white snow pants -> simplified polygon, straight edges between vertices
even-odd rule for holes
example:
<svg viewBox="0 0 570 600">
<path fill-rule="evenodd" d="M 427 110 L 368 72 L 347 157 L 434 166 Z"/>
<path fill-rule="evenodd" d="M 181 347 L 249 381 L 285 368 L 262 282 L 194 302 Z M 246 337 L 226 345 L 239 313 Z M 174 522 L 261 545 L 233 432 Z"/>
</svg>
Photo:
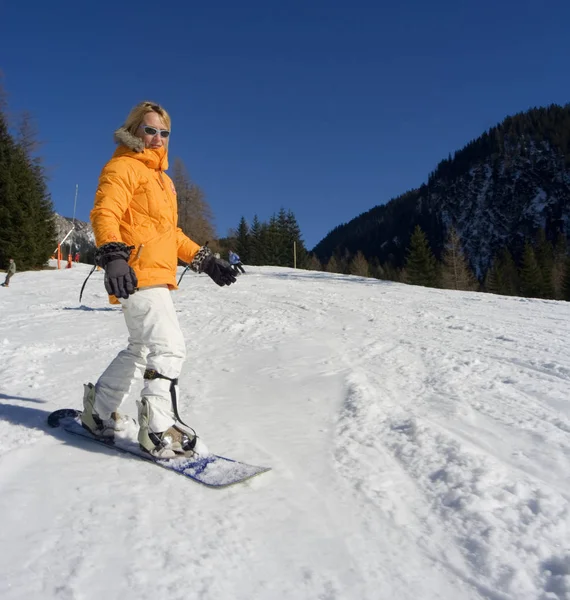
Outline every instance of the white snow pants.
<svg viewBox="0 0 570 600">
<path fill-rule="evenodd" d="M 127 395 L 138 371 L 143 373 L 145 369 L 153 369 L 172 380 L 179 376 L 186 355 L 184 338 L 178 322 L 170 291 L 166 286 L 141 288 L 125 300 L 121 300 L 122 308 L 129 334 L 128 346 L 118 354 L 97 381 L 94 408 L 97 414 L 103 419 L 110 418 L 111 413 L 117 410 Z M 171 403 L 170 388 L 171 382 L 164 379 L 145 380 L 141 396 L 147 398 L 151 408 L 149 428 L 155 432 L 162 432 L 169 428 L 175 421 Z"/>
</svg>

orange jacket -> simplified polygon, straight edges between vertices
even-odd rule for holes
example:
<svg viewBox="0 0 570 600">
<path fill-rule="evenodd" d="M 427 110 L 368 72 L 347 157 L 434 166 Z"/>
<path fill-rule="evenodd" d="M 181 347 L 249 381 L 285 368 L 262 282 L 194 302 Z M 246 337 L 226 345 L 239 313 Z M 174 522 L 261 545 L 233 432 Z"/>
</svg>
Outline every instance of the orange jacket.
<svg viewBox="0 0 570 600">
<path fill-rule="evenodd" d="M 169 167 L 166 149 L 141 149 L 141 141 L 124 130 L 117 130 L 116 139 L 120 144 L 110 161 L 103 168 L 96 193 L 94 207 L 90 215 L 97 247 L 110 242 L 121 242 L 135 247 L 128 262 L 137 275 L 139 287 L 166 284 L 172 289 L 177 289 L 176 276 L 177 258 L 190 263 L 201 247 L 185 235 L 177 225 L 178 220 L 176 191 L 173 182 L 164 172 Z M 116 303 L 116 298 L 111 296 L 111 302 Z"/>
</svg>

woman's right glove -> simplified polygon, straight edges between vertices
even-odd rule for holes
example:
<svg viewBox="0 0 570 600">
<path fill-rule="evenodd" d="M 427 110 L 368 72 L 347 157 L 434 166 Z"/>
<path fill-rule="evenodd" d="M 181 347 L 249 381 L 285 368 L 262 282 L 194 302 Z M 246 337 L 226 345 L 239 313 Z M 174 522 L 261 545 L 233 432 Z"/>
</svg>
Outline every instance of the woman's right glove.
<svg viewBox="0 0 570 600">
<path fill-rule="evenodd" d="M 134 270 L 128 265 L 128 261 L 132 248 L 123 243 L 112 242 L 102 246 L 96 250 L 95 257 L 95 264 L 101 267 L 105 270 L 105 277 L 104 282 L 107 293 L 118 298 L 126 299 L 137 290 L 138 281 Z"/>
<path fill-rule="evenodd" d="M 211 252 L 208 247 L 203 246 L 196 255 L 189 266 L 193 270 L 198 273 L 204 272 L 210 276 L 217 285 L 222 286 L 230 285 L 236 281 L 233 269 L 229 263 L 225 260 L 216 258 Z"/>
</svg>

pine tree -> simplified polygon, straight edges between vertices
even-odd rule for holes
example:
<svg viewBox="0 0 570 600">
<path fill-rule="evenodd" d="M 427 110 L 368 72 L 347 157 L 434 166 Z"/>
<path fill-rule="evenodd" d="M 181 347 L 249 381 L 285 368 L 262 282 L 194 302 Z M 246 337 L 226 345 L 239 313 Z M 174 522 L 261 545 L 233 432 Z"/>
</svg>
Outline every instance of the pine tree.
<svg viewBox="0 0 570 600">
<path fill-rule="evenodd" d="M 15 213 L 18 209 L 15 200 L 15 184 L 13 180 L 12 164 L 15 151 L 15 144 L 12 138 L 9 134 L 6 120 L 2 111 L 0 111 L 0 267 L 6 267 L 10 258 L 19 258 L 17 236 L 15 233 Z"/>
<path fill-rule="evenodd" d="M 281 228 L 276 215 L 273 215 L 270 219 L 268 224 L 263 223 L 262 232 L 262 247 L 265 258 L 264 265 L 281 266 L 285 259 L 285 251 L 283 237 L 283 232 Z"/>
<path fill-rule="evenodd" d="M 382 276 L 381 278 L 386 280 L 400 282 L 405 281 L 402 277 L 402 272 L 395 267 L 388 261 L 380 266 Z"/>
<path fill-rule="evenodd" d="M 250 237 L 248 224 L 243 216 L 240 220 L 236 234 L 236 248 L 235 250 L 244 264 L 251 264 Z"/>
<path fill-rule="evenodd" d="M 316 271 L 322 271 L 323 267 L 321 263 L 314 253 L 310 253 L 308 257 L 303 268 L 307 270 Z"/>
<path fill-rule="evenodd" d="M 301 231 L 296 218 L 293 212 L 290 209 L 285 216 L 284 224 L 286 235 L 286 241 L 291 250 L 295 244 L 296 264 L 297 268 L 303 268 L 305 265 L 307 260 L 308 254 L 302 239 Z M 291 260 L 290 266 L 293 266 L 293 260 Z"/>
<path fill-rule="evenodd" d="M 546 238 L 546 234 L 544 228 L 540 228 L 537 233 L 535 247 L 535 254 L 537 263 L 541 273 L 541 286 L 540 297 L 554 299 L 553 269 L 554 271 L 554 251 L 551 242 Z"/>
<path fill-rule="evenodd" d="M 372 256 L 368 262 L 369 268 L 369 276 L 374 278 L 383 280 L 387 278 L 386 274 L 384 270 L 377 257 Z"/>
<path fill-rule="evenodd" d="M 186 235 L 200 245 L 215 238 L 215 230 L 213 224 L 213 216 L 211 208 L 205 199 L 204 193 L 200 187 L 192 182 L 182 160 L 177 157 L 174 162 L 173 179 L 177 194 L 178 212 L 178 225 Z"/>
<path fill-rule="evenodd" d="M 349 266 L 349 270 L 350 274 L 363 277 L 370 277 L 370 271 L 368 262 L 364 256 L 362 252 L 358 251 L 357 253 L 350 262 Z"/>
<path fill-rule="evenodd" d="M 484 283 L 484 289 L 487 293 L 498 294 L 502 294 L 501 290 L 504 289 L 504 284 L 502 278 L 502 274 L 500 268 L 500 262 L 496 257 L 492 262 L 485 276 Z"/>
<path fill-rule="evenodd" d="M 339 272 L 345 274 L 350 274 L 350 268 L 351 256 L 349 251 L 346 247 L 343 253 L 337 252 L 336 254 L 338 266 L 339 268 Z"/>
<path fill-rule="evenodd" d="M 443 264 L 441 274 L 441 278 L 442 288 L 469 291 L 473 291 L 477 289 L 478 285 L 475 277 L 462 250 L 460 238 L 455 228 L 452 226 L 449 231 L 443 255 Z"/>
<path fill-rule="evenodd" d="M 250 264 L 255 265 L 261 265 L 265 264 L 262 258 L 262 245 L 261 234 L 262 226 L 257 215 L 254 216 L 249 233 L 250 253 Z"/>
<path fill-rule="evenodd" d="M 438 279 L 437 264 L 426 237 L 420 226 L 417 225 L 411 237 L 405 268 L 407 274 L 408 284 L 430 287 L 437 287 L 438 283 Z"/>
<path fill-rule="evenodd" d="M 329 260 L 325 268 L 325 271 L 329 273 L 338 273 L 340 272 L 338 263 L 334 255 L 329 259 Z"/>
<path fill-rule="evenodd" d="M 273 249 L 274 257 L 272 264 L 276 266 L 282 266 L 293 267 L 293 240 L 289 237 L 287 214 L 284 208 L 281 208 L 278 214 L 273 216 L 270 222 L 274 227 L 272 239 L 274 245 Z"/>
<path fill-rule="evenodd" d="M 504 248 L 493 260 L 486 274 L 484 284 L 484 290 L 489 293 L 514 296 L 519 294 L 520 286 L 519 275 L 518 270 L 510 252 L 507 248 Z"/>
<path fill-rule="evenodd" d="M 553 275 L 552 279 L 555 299 L 563 299 L 563 284 L 566 272 L 566 257 L 568 249 L 566 236 L 561 232 L 559 232 L 554 246 L 553 267 Z"/>
<path fill-rule="evenodd" d="M 568 255 L 565 259 L 565 267 L 564 276 L 562 282 L 562 288 L 561 290 L 562 294 L 562 298 L 567 301 L 570 301 L 570 258 Z"/>
<path fill-rule="evenodd" d="M 27 155 L 23 148 L 18 147 L 13 165 L 15 177 L 18 185 L 17 204 L 25 211 L 18 229 L 18 243 L 24 247 L 24 256 L 19 252 L 20 268 L 40 268 L 45 265 L 56 247 L 56 231 L 52 201 L 48 191 L 43 168 L 40 162 Z"/>
<path fill-rule="evenodd" d="M 53 252 L 56 243 L 53 207 L 47 188 L 44 171 L 40 159 L 30 154 L 36 146 L 28 117 L 21 122 L 21 131 L 29 131 L 28 137 L 15 141 L 9 133 L 6 118 L 0 110 L 0 265 L 7 266 L 9 258 L 14 258 L 19 270 L 43 267 Z"/>
<path fill-rule="evenodd" d="M 502 289 L 498 292 L 504 295 L 517 296 L 520 292 L 520 279 L 518 269 L 511 253 L 508 248 L 504 248 L 500 255 L 500 264 L 502 284 Z"/>
<path fill-rule="evenodd" d="M 540 298 L 543 290 L 543 283 L 542 274 L 536 258 L 534 250 L 532 246 L 527 240 L 525 244 L 520 274 L 521 284 L 521 294 L 526 297 Z"/>
</svg>

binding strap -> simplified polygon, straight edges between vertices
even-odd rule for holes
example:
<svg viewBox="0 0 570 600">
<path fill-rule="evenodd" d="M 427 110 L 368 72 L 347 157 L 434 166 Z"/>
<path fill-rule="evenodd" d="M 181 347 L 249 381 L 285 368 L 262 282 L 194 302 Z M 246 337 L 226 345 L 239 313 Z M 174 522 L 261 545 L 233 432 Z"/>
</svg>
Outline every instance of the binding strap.
<svg viewBox="0 0 570 600">
<path fill-rule="evenodd" d="M 157 379 L 163 379 L 167 380 L 171 382 L 170 386 L 170 390 L 172 406 L 174 414 L 176 420 L 189 429 L 194 432 L 194 434 L 197 438 L 195 430 L 184 422 L 181 418 L 179 414 L 177 404 L 176 385 L 178 385 L 178 378 L 170 378 L 163 375 L 154 369 L 146 369 L 144 373 L 144 379 L 152 380 Z"/>
</svg>

